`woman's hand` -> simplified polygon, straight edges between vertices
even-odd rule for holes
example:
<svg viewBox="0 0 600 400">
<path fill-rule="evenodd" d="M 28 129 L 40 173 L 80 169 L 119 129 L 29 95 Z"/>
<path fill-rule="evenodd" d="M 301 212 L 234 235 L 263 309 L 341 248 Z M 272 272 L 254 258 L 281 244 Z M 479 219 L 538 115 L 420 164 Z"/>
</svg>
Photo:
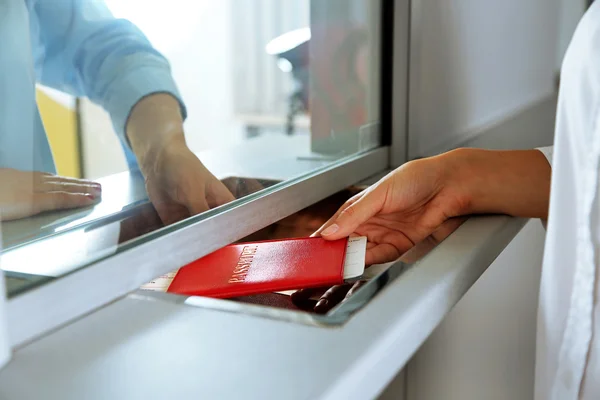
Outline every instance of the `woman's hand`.
<svg viewBox="0 0 600 400">
<path fill-rule="evenodd" d="M 317 313 L 322 314 L 329 312 L 332 308 L 345 301 L 350 297 L 368 281 L 361 280 L 354 283 L 347 283 L 327 288 L 313 289 L 304 289 L 296 291 L 292 296 L 292 301 L 298 308 L 306 310 L 311 310 Z M 465 217 L 457 217 L 445 221 L 440 227 L 424 240 L 419 243 L 402 255 L 398 260 L 406 264 L 413 264 L 426 255 L 451 234 L 468 218 Z M 309 301 L 316 298 L 316 300 Z"/>
<path fill-rule="evenodd" d="M 366 265 L 390 262 L 401 258 L 403 262 L 411 263 L 419 259 L 447 237 L 461 225 L 469 214 L 498 213 L 524 217 L 547 218 L 551 173 L 550 166 L 542 153 L 536 150 L 520 151 L 489 151 L 477 149 L 460 149 L 439 156 L 410 162 L 392 172 L 372 187 L 350 199 L 314 234 L 332 240 L 351 235 L 368 236 Z M 320 294 L 316 304 L 308 306 L 318 313 L 325 313 L 352 295 L 363 283 L 337 285 L 328 289 L 307 289 L 296 292 L 292 299 L 297 306 L 304 308 L 307 299 Z"/>
<path fill-rule="evenodd" d="M 398 259 L 401 255 L 433 233 L 446 220 L 462 213 L 467 206 L 466 200 L 457 188 L 448 184 L 450 173 L 443 157 L 413 161 L 406 164 L 388 175 L 376 184 L 347 201 L 328 222 L 315 233 L 332 240 L 352 235 L 366 236 L 368 240 L 366 259 L 367 265 L 384 263 Z"/>
<path fill-rule="evenodd" d="M 154 94 L 143 99 L 133 108 L 127 124 L 127 136 L 138 161 L 141 171 L 145 178 L 147 192 L 162 221 L 167 225 L 234 200 L 233 196 L 229 191 L 200 161 L 189 149 L 185 142 L 182 117 L 179 104 L 175 98 L 168 94 Z"/>
<path fill-rule="evenodd" d="M 499 213 L 518 216 L 543 218 L 547 216 L 549 197 L 551 169 L 543 154 L 537 150 L 521 151 L 489 151 L 477 149 L 461 149 L 433 157 L 409 162 L 391 173 L 373 186 L 347 201 L 329 221 L 315 233 L 329 240 L 335 240 L 351 235 L 367 236 L 368 240 L 366 259 L 367 265 L 394 261 L 411 248 L 435 232 L 450 218 L 472 214 Z"/>
<path fill-rule="evenodd" d="M 0 220 L 6 221 L 29 217 L 47 211 L 69 209 L 93 205 L 101 195 L 101 185 L 91 181 L 61 177 L 47 173 L 26 171 L 5 168 L 0 170 Z"/>
</svg>

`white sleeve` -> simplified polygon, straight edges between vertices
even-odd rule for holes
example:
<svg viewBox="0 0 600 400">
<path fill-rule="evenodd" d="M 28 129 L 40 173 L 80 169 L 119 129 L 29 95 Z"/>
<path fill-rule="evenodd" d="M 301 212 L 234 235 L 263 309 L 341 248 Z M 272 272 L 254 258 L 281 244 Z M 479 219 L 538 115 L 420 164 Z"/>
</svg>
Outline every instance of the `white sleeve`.
<svg viewBox="0 0 600 400">
<path fill-rule="evenodd" d="M 536 149 L 543 153 L 550 165 L 551 166 L 552 166 L 553 150 L 553 146 L 550 146 L 546 147 Z"/>
<path fill-rule="evenodd" d="M 551 167 L 552 167 L 553 153 L 553 146 L 547 146 L 549 147 L 538 148 L 536 149 L 543 153 Z M 541 220 L 541 222 L 545 230 L 547 227 L 547 221 L 545 220 Z"/>
</svg>

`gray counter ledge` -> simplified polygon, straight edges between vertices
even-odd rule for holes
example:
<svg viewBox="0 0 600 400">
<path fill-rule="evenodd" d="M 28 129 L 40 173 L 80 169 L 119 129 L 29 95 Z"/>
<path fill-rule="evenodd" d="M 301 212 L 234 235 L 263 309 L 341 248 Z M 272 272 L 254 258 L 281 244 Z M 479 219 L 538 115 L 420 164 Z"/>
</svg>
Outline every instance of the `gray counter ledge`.
<svg viewBox="0 0 600 400">
<path fill-rule="evenodd" d="M 346 323 L 338 328 L 324 328 L 253 316 L 148 299 L 135 295 L 128 296 L 35 341 L 16 351 L 13 361 L 0 372 L 0 398 L 9 400 L 48 399 L 195 399 L 199 398 L 314 399 L 361 399 L 375 397 L 407 362 L 454 306 L 523 227 L 526 220 L 502 216 L 471 218 L 422 260 L 395 280 Z"/>
</svg>

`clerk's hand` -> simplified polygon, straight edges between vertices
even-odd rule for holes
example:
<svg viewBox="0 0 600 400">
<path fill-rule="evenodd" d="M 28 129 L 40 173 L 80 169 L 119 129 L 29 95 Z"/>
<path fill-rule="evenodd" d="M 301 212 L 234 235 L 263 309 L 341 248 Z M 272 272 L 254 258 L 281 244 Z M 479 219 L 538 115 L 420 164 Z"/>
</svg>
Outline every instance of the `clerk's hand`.
<svg viewBox="0 0 600 400">
<path fill-rule="evenodd" d="M 223 184 L 211 174 L 194 154 L 188 148 L 184 143 L 175 142 L 167 144 L 158 152 L 154 163 L 151 168 L 142 170 L 145 177 L 146 187 L 149 198 L 155 207 L 163 223 L 170 224 L 234 200 L 233 196 Z"/>
<path fill-rule="evenodd" d="M 234 196 L 229 191 L 201 162 L 188 148 L 185 141 L 182 118 L 178 101 L 169 94 L 160 93 L 151 95 L 139 101 L 134 107 L 127 122 L 126 133 L 144 176 L 148 195 L 163 223 L 167 225 L 234 200 Z"/>
<path fill-rule="evenodd" d="M 346 283 L 325 288 L 318 288 L 302 289 L 295 292 L 291 295 L 291 300 L 295 306 L 302 310 L 311 311 L 320 314 L 325 314 L 333 308 L 348 299 L 368 281 L 363 280 L 352 283 Z M 315 296 L 319 298 L 315 301 L 311 301 Z"/>
<path fill-rule="evenodd" d="M 0 173 L 0 220 L 6 221 L 29 217 L 43 212 L 76 208 L 93 205 L 101 196 L 101 185 L 91 181 L 62 177 L 47 173 L 15 170 L 15 169 L 1 168 Z"/>
</svg>

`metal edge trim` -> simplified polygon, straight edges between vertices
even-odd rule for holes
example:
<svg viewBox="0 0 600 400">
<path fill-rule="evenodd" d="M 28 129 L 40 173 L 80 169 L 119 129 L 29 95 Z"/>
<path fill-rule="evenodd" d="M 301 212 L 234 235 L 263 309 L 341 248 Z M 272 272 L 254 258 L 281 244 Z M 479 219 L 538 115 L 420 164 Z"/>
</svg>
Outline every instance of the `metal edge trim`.
<svg viewBox="0 0 600 400">
<path fill-rule="evenodd" d="M 408 161 L 409 119 L 409 95 L 410 75 L 411 31 L 411 5 L 412 1 L 396 1 L 394 6 L 393 51 L 393 62 L 392 97 L 391 101 L 392 113 L 392 125 L 391 156 L 390 158 L 392 167 L 397 167 Z"/>
</svg>

